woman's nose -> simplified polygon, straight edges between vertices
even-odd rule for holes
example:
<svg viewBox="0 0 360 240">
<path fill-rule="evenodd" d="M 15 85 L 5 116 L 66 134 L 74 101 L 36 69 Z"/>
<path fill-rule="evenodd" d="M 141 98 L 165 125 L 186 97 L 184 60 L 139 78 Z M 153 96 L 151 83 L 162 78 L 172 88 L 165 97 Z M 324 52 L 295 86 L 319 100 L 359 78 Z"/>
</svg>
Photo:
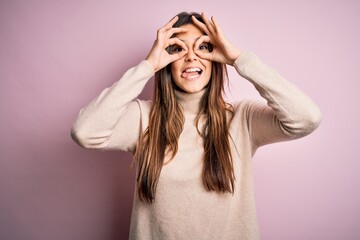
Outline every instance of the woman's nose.
<svg viewBox="0 0 360 240">
<path fill-rule="evenodd" d="M 189 49 L 186 55 L 185 56 L 185 61 L 192 61 L 197 60 L 198 57 L 197 56 L 192 48 L 189 48 Z"/>
</svg>

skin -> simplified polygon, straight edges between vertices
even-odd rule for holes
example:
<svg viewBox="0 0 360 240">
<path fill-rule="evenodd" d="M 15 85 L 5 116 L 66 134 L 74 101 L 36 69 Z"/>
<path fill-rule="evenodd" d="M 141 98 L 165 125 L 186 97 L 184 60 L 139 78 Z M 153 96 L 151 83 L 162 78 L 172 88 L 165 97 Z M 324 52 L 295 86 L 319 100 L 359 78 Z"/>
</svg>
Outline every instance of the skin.
<svg viewBox="0 0 360 240">
<path fill-rule="evenodd" d="M 195 44 L 197 40 L 203 36 L 203 32 L 196 26 L 192 24 L 182 26 L 188 30 L 175 35 L 176 37 L 183 42 L 184 42 L 188 50 L 185 55 L 181 58 L 171 63 L 171 71 L 173 79 L 177 87 L 184 91 L 188 93 L 195 93 L 200 91 L 205 88 L 210 80 L 212 69 L 212 61 L 205 59 L 200 58 L 195 52 Z M 193 68 L 195 67 L 199 68 L 203 71 L 198 77 L 192 78 L 188 78 L 183 76 L 183 71 L 188 68 Z M 196 50 L 199 50 L 205 52 L 209 52 L 208 49 L 207 44 L 200 44 Z M 182 51 L 182 48 L 176 46 L 176 51 Z M 195 77 L 197 74 L 195 72 Z"/>
<path fill-rule="evenodd" d="M 206 17 L 204 13 L 201 14 L 205 24 L 192 17 L 194 25 L 186 25 L 179 28 L 172 28 L 173 25 L 178 19 L 177 15 L 165 25 L 157 31 L 157 37 L 146 59 L 153 67 L 155 72 L 171 64 L 172 72 L 175 83 L 182 89 L 188 93 L 199 91 L 206 85 L 210 78 L 211 72 L 211 62 L 214 61 L 231 65 L 233 65 L 235 61 L 242 52 L 235 46 L 224 36 L 220 27 L 214 17 L 211 17 L 211 20 Z M 201 66 L 205 71 L 200 75 L 204 75 L 210 74 L 206 83 L 206 78 L 202 76 L 199 78 L 196 84 L 181 79 L 180 70 L 182 73 L 184 66 L 196 64 L 196 68 Z M 172 45 L 176 45 L 183 50 L 170 54 L 166 50 L 166 48 Z M 214 46 L 212 52 L 206 51 L 200 46 L 206 43 L 210 43 Z M 210 63 L 210 69 L 206 66 Z M 201 34 L 205 31 L 206 35 Z M 171 38 L 175 33 L 175 37 Z"/>
</svg>

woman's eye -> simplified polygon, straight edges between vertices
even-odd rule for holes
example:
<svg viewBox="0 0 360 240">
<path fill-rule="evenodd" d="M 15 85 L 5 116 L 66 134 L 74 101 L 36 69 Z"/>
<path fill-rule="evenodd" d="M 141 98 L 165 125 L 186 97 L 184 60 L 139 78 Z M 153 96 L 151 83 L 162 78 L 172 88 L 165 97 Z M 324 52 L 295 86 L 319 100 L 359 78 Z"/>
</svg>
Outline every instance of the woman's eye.
<svg viewBox="0 0 360 240">
<path fill-rule="evenodd" d="M 182 51 L 183 49 L 183 48 L 177 45 L 173 45 L 171 46 L 166 49 L 170 55 L 171 54 L 178 53 Z"/>
<path fill-rule="evenodd" d="M 174 52 L 176 52 L 177 53 L 182 51 L 183 49 L 180 47 L 175 47 L 173 51 Z"/>
<path fill-rule="evenodd" d="M 209 51 L 209 47 L 208 44 L 202 44 L 199 46 L 199 50 L 208 51 Z"/>
</svg>

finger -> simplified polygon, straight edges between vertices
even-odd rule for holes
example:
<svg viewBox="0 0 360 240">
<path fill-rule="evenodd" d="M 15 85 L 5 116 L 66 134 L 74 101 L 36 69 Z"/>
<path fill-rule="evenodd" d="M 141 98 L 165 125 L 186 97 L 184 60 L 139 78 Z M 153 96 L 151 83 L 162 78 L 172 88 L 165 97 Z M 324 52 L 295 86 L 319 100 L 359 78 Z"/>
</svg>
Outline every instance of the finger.
<svg viewBox="0 0 360 240">
<path fill-rule="evenodd" d="M 183 50 L 188 51 L 188 49 L 185 43 L 179 39 L 175 37 L 174 38 L 170 38 L 168 42 L 168 46 L 167 47 L 172 45 L 176 45 L 175 44 L 181 47 Z"/>
<path fill-rule="evenodd" d="M 172 26 L 176 23 L 179 18 L 180 17 L 176 16 L 168 22 L 165 26 L 166 29 L 171 28 L 172 28 Z"/>
<path fill-rule="evenodd" d="M 187 54 L 187 51 L 183 51 L 175 54 L 170 55 L 170 58 L 171 62 L 175 61 L 182 58 L 183 57 Z"/>
<path fill-rule="evenodd" d="M 173 18 L 166 24 L 162 27 L 163 28 L 158 29 L 164 31 L 169 29 L 172 28 L 173 25 L 175 24 L 179 17 L 177 16 L 176 16 Z"/>
<path fill-rule="evenodd" d="M 164 26 L 157 31 L 157 37 L 158 39 L 165 35 L 165 37 L 169 38 L 172 34 L 171 33 L 169 37 L 167 33 L 166 35 L 166 31 L 173 31 L 172 29 L 178 29 L 174 32 L 180 31 L 178 32 L 183 32 L 188 30 L 183 30 L 186 28 L 174 28 L 172 27 L 174 23 L 178 20 L 178 16 L 175 16 L 173 19 Z M 182 30 L 179 30 L 180 29 Z"/>
<path fill-rule="evenodd" d="M 205 52 L 200 50 L 196 50 L 194 51 L 196 55 L 203 59 L 210 60 L 210 61 L 214 61 L 214 56 L 213 52 Z"/>
<path fill-rule="evenodd" d="M 201 22 L 197 19 L 196 18 L 195 16 L 192 16 L 193 23 L 198 27 L 204 32 L 206 33 L 204 34 L 210 35 L 210 32 L 207 28 L 205 24 Z"/>
<path fill-rule="evenodd" d="M 220 26 L 217 21 L 216 21 L 214 16 L 211 17 L 213 18 L 211 18 L 214 25 L 216 31 L 221 35 L 222 35 L 222 31 Z"/>
<path fill-rule="evenodd" d="M 173 36 L 173 34 L 184 32 L 186 32 L 190 29 L 184 28 L 178 27 L 180 28 L 172 28 L 167 31 L 166 36 L 167 38 L 171 38 L 169 37 Z"/>
<path fill-rule="evenodd" d="M 199 50 L 199 46 L 203 43 L 211 43 L 211 41 L 210 37 L 206 35 L 202 35 L 201 37 L 197 39 L 194 45 L 194 50 Z"/>
<path fill-rule="evenodd" d="M 205 16 L 205 13 L 203 13 L 201 14 L 206 26 L 209 30 L 211 33 L 215 33 L 217 31 L 215 31 L 213 23 Z"/>
</svg>

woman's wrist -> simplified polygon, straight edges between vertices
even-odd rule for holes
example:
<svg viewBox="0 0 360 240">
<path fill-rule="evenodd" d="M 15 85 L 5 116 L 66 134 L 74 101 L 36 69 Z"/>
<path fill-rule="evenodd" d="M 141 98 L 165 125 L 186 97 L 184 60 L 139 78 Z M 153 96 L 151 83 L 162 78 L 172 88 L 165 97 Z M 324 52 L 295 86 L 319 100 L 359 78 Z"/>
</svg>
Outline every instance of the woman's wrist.
<svg viewBox="0 0 360 240">
<path fill-rule="evenodd" d="M 149 57 L 149 56 L 144 59 L 152 66 L 154 73 L 157 71 L 155 64 L 152 59 Z"/>
<path fill-rule="evenodd" d="M 233 66 L 238 58 L 242 55 L 243 52 L 241 50 L 237 49 L 236 48 L 236 52 L 235 50 L 230 58 L 230 65 L 231 65 Z"/>
</svg>

